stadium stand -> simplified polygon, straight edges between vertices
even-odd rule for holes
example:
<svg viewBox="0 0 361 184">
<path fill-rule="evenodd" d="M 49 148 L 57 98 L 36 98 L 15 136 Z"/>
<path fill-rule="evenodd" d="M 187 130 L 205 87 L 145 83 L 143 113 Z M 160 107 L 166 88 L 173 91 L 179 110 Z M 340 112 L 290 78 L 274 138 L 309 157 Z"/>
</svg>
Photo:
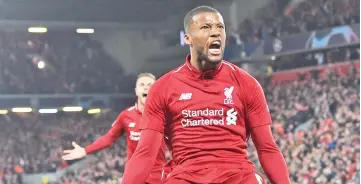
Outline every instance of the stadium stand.
<svg viewBox="0 0 361 184">
<path fill-rule="evenodd" d="M 299 1 L 295 5 L 280 3 L 283 1 L 271 1 L 268 5 L 257 10 L 255 17 L 248 18 L 239 24 L 238 30 L 234 30 L 240 35 L 240 37 L 243 42 L 256 41 L 262 39 L 267 36 L 282 36 L 286 35 L 332 27 L 359 23 L 360 1 L 354 0 L 306 0 L 304 1 Z"/>
<path fill-rule="evenodd" d="M 64 32 L 59 32 L 44 34 L 28 34 L 20 32 L 3 32 L 0 32 L 0 57 L 2 61 L 0 64 L 1 68 L 0 73 L 0 93 L 5 94 L 24 93 L 28 94 L 55 93 L 110 93 L 121 92 L 123 88 L 119 87 L 120 83 L 119 79 L 125 79 L 121 66 L 107 54 L 102 48 L 101 44 L 90 39 L 87 35 L 83 35 Z M 44 68 L 41 67 L 44 62 Z"/>
<path fill-rule="evenodd" d="M 331 67 L 318 77 L 312 76 L 306 79 L 285 84 L 275 85 L 269 84 L 265 90 L 273 120 L 273 130 L 276 142 L 280 147 L 288 164 L 291 174 L 292 183 L 350 183 L 356 175 L 355 171 L 359 170 L 359 152 L 360 148 L 359 139 L 359 129 L 360 123 L 359 110 L 359 71 L 352 70 L 348 70 L 341 76 L 337 68 Z M 256 152 L 254 151 L 250 154 L 250 158 L 256 158 Z"/>
</svg>

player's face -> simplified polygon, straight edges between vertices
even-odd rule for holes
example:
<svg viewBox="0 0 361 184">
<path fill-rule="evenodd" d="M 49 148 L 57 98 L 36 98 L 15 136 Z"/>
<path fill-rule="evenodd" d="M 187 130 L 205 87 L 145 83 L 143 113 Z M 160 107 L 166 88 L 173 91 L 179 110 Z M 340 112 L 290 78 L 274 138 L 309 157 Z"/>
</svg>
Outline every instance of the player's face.
<svg viewBox="0 0 361 184">
<path fill-rule="evenodd" d="M 194 16 L 192 20 L 192 24 L 189 27 L 188 32 L 185 36 L 185 42 L 190 45 L 191 49 L 194 49 L 198 56 L 198 59 L 208 62 L 216 64 L 222 61 L 225 45 L 226 36 L 224 23 L 223 18 L 219 13 L 211 12 L 204 12 Z"/>
<path fill-rule="evenodd" d="M 135 92 L 139 102 L 144 104 L 146 100 L 147 95 L 151 86 L 152 86 L 155 81 L 155 80 L 149 77 L 145 76 L 143 76 L 136 81 L 136 85 Z"/>
</svg>

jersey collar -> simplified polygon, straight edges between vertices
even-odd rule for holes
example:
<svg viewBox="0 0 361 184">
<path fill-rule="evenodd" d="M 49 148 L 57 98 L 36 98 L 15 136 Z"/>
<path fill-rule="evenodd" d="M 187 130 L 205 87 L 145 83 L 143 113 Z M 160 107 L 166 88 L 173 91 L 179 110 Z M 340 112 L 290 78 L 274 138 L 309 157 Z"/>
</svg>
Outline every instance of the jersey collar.
<svg viewBox="0 0 361 184">
<path fill-rule="evenodd" d="M 135 106 L 134 106 L 137 112 L 141 114 L 143 113 L 139 110 L 138 105 L 138 103 L 135 103 Z"/>
<path fill-rule="evenodd" d="M 212 79 L 221 71 L 222 67 L 223 60 L 219 63 L 215 69 L 209 70 L 202 72 L 197 69 L 191 65 L 190 60 L 191 56 L 189 55 L 187 55 L 186 58 L 186 63 L 185 61 L 186 69 L 187 71 L 194 76 L 199 79 Z"/>
</svg>

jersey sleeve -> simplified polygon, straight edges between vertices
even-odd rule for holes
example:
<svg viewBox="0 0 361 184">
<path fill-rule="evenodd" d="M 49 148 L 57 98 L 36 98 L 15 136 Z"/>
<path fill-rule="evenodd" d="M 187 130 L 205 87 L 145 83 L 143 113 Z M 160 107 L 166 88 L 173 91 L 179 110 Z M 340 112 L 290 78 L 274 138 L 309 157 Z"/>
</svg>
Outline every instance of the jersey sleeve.
<svg viewBox="0 0 361 184">
<path fill-rule="evenodd" d="M 152 87 L 150 91 L 146 100 L 145 107 L 140 124 L 139 128 L 142 129 L 149 129 L 157 131 L 161 133 L 164 133 L 165 124 L 166 120 L 166 115 L 165 92 L 164 88 L 165 84 L 164 84 L 163 80 L 159 79 Z"/>
<path fill-rule="evenodd" d="M 257 80 L 250 76 L 249 84 L 249 88 L 246 89 L 245 93 L 246 97 L 247 115 L 247 122 L 250 128 L 253 128 L 265 125 L 271 124 L 272 121 L 271 118 L 269 110 L 264 93 L 264 92 L 261 86 L 258 82 Z"/>
<path fill-rule="evenodd" d="M 108 132 L 104 135 L 99 138 L 91 144 L 85 147 L 85 150 L 87 154 L 90 154 L 103 149 L 110 146 L 123 134 L 124 130 L 124 116 L 122 112 L 117 118 L 112 125 L 112 126 Z"/>
<path fill-rule="evenodd" d="M 153 167 L 149 167 L 155 164 L 156 160 L 157 154 L 159 154 L 159 150 L 163 141 L 163 134 L 157 131 L 149 129 L 141 130 L 141 137 L 135 151 L 125 168 L 122 184 L 144 184 L 152 171 Z"/>
<path fill-rule="evenodd" d="M 289 178 L 289 174 L 287 166 L 283 156 L 281 152 L 277 146 L 273 138 L 271 130 L 270 125 L 264 125 L 266 126 L 261 126 L 251 129 L 251 136 L 255 146 L 257 150 L 259 160 L 263 169 L 263 170 L 271 182 L 271 183 L 284 184 L 290 184 Z"/>
</svg>

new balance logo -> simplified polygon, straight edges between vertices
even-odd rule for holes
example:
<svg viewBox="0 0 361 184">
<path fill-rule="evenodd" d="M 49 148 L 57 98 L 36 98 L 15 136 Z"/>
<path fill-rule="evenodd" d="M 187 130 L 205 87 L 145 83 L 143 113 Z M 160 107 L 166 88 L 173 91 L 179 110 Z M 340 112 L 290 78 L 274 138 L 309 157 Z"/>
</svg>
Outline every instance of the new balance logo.
<svg viewBox="0 0 361 184">
<path fill-rule="evenodd" d="M 180 100 L 190 100 L 192 96 L 192 93 L 182 93 L 179 99 Z"/>
</svg>

